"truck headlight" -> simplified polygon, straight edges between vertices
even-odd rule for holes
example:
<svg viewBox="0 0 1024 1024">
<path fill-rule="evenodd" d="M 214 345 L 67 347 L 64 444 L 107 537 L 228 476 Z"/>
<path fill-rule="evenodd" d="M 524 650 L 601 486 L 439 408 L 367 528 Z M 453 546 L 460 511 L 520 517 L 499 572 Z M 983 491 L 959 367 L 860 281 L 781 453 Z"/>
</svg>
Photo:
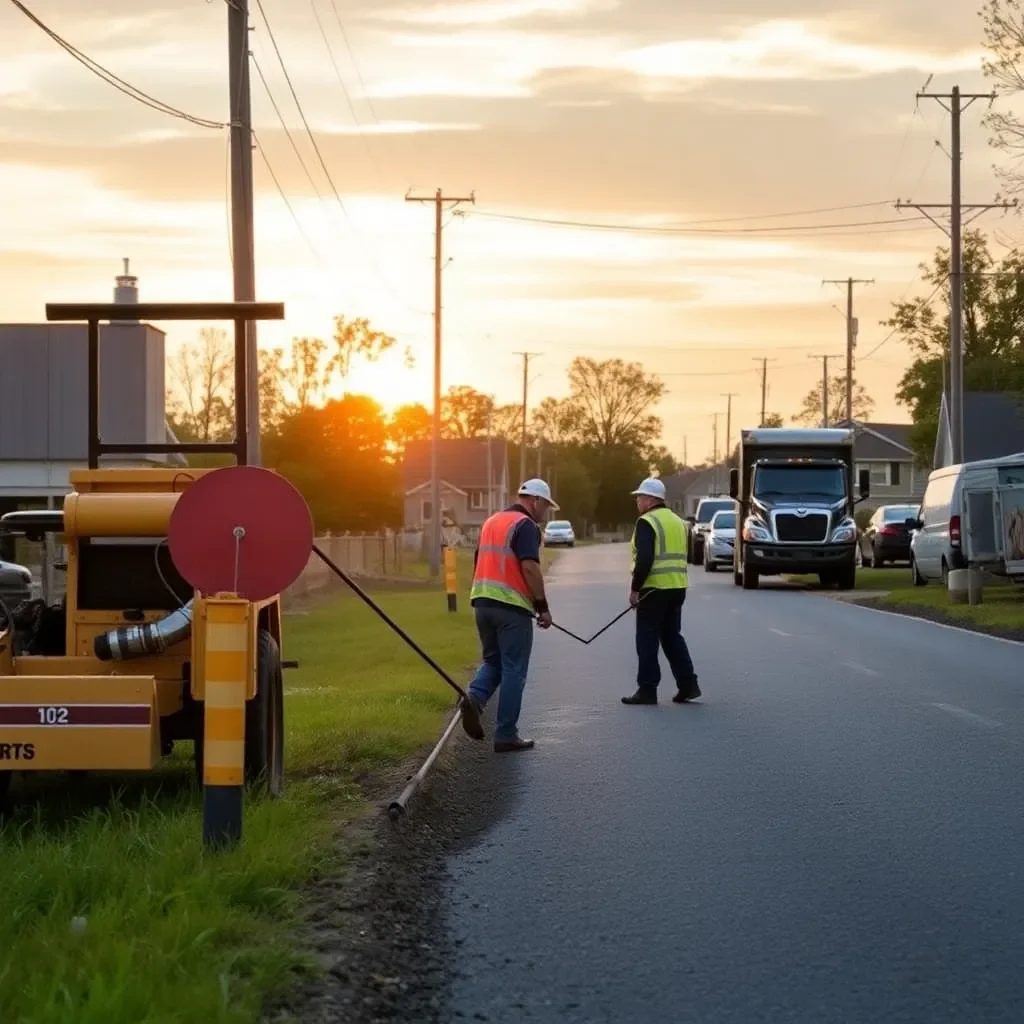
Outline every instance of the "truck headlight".
<svg viewBox="0 0 1024 1024">
<path fill-rule="evenodd" d="M 770 532 L 764 524 L 756 519 L 750 518 L 745 521 L 743 529 L 743 538 L 745 541 L 758 543 L 772 543 L 772 536 Z"/>
<path fill-rule="evenodd" d="M 856 540 L 857 530 L 856 523 L 851 520 L 847 520 L 840 523 L 833 532 L 831 539 L 833 543 L 848 543 Z"/>
</svg>

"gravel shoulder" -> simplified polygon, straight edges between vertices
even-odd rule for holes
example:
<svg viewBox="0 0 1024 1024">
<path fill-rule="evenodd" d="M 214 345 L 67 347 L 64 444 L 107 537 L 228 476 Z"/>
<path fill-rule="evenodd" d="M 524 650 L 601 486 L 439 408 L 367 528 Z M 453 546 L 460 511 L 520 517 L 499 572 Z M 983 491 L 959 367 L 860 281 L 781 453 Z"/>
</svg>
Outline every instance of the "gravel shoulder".
<svg viewBox="0 0 1024 1024">
<path fill-rule="evenodd" d="M 436 1024 L 452 1019 L 451 982 L 461 953 L 447 931 L 445 902 L 450 891 L 449 858 L 474 844 L 507 813 L 509 803 L 490 768 L 494 757 L 490 742 L 473 743 L 458 730 L 411 802 L 405 819 L 393 824 L 386 814 L 387 802 L 398 793 L 429 751 L 401 770 L 364 781 L 364 791 L 373 805 L 366 816 L 338 831 L 338 857 L 344 868 L 335 876 L 319 878 L 307 888 L 300 940 L 311 954 L 312 968 L 308 976 L 285 1000 L 269 1007 L 263 1019 L 267 1024 L 300 1021 L 304 1024 L 368 1024 L 399 1020 Z"/>
</svg>

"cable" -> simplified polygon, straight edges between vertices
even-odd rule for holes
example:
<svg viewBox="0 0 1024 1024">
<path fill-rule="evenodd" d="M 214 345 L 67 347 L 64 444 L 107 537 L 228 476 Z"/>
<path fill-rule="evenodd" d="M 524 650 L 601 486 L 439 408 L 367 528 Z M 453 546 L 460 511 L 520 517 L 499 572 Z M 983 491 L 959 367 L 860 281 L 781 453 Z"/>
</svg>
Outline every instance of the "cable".
<svg viewBox="0 0 1024 1024">
<path fill-rule="evenodd" d="M 778 218 L 807 216 L 820 214 L 892 206 L 891 200 L 881 200 L 862 203 L 775 213 L 700 220 L 686 222 L 686 226 L 703 226 L 750 221 L 768 220 Z"/>
<path fill-rule="evenodd" d="M 905 225 L 913 221 L 922 221 L 927 219 L 922 215 L 915 217 L 809 225 L 796 225 L 759 228 L 713 229 L 689 228 L 685 226 L 651 226 L 590 222 L 507 214 L 484 211 L 470 211 L 462 215 L 525 223 L 531 223 L 562 227 L 648 234 L 697 235 L 715 235 L 734 236 L 738 234 L 758 234 L 803 232 L 830 229 L 869 227 L 884 225 Z"/>
<path fill-rule="evenodd" d="M 132 85 L 87 56 L 49 27 L 19 0 L 9 0 L 19 11 L 77 61 L 101 79 L 125 95 L 150 108 L 201 127 L 212 129 L 221 129 L 229 126 L 225 123 L 214 121 L 193 115 L 158 99 Z"/>
<path fill-rule="evenodd" d="M 865 361 L 871 358 L 890 340 L 899 332 L 899 328 L 893 328 L 868 354 L 860 358 L 859 362 Z M 945 285 L 946 281 L 942 280 L 936 286 L 926 299 L 922 300 L 922 305 L 928 305 L 931 301 Z"/>
</svg>

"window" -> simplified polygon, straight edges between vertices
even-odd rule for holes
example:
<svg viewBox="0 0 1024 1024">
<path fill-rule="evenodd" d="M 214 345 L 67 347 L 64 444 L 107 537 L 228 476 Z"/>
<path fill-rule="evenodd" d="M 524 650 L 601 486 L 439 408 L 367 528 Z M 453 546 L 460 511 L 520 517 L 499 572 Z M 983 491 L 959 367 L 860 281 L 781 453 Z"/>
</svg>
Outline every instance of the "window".
<svg viewBox="0 0 1024 1024">
<path fill-rule="evenodd" d="M 486 506 L 486 492 L 482 490 L 474 490 L 469 492 L 469 508 L 476 510 L 484 509 Z"/>
<path fill-rule="evenodd" d="M 430 500 L 423 500 L 421 507 L 421 518 L 423 522 L 428 522 L 432 520 L 433 515 L 432 504 Z"/>
<path fill-rule="evenodd" d="M 888 486 L 899 482 L 898 463 L 864 462 L 856 465 L 858 479 L 861 470 L 868 470 L 871 484 L 877 486 Z M 891 470 L 895 466 L 897 470 L 895 481 L 891 478 Z"/>
<path fill-rule="evenodd" d="M 823 498 L 829 500 L 837 500 L 846 496 L 846 474 L 842 466 L 799 465 L 795 463 L 791 465 L 761 465 L 756 468 L 754 477 L 753 494 L 758 497 L 805 499 L 810 498 Z"/>
<path fill-rule="evenodd" d="M 899 486 L 901 482 L 901 464 L 898 462 L 891 462 L 889 465 L 889 482 L 890 486 Z"/>
</svg>

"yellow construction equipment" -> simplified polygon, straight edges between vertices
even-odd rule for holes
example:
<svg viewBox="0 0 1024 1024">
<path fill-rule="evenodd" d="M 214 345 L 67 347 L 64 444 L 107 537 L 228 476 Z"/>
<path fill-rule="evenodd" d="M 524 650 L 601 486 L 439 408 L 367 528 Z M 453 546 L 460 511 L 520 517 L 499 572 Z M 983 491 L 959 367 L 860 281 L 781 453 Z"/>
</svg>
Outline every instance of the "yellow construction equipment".
<svg viewBox="0 0 1024 1024">
<path fill-rule="evenodd" d="M 132 313 L 142 320 L 235 320 L 235 441 L 215 444 L 105 445 L 99 435 L 99 322 L 125 316 L 120 305 L 47 306 L 48 320 L 86 321 L 89 329 L 89 468 L 72 472 L 62 510 L 11 513 L 0 519 L 1 528 L 37 539 L 53 533 L 67 549 L 65 596 L 53 606 L 35 600 L 16 609 L 0 607 L 0 797 L 5 793 L 13 772 L 84 770 L 149 771 L 181 740 L 193 742 L 198 775 L 204 784 L 204 834 L 211 845 L 241 836 L 241 785 L 260 784 L 275 795 L 283 786 L 282 617 L 278 593 L 264 593 L 268 579 L 294 575 L 294 555 L 283 575 L 244 576 L 258 560 L 260 530 L 240 520 L 226 538 L 206 530 L 198 495 L 232 492 L 213 485 L 212 477 L 234 477 L 236 469 L 160 468 L 98 468 L 105 454 L 230 452 L 240 466 L 247 463 L 245 321 L 284 318 L 283 304 L 225 303 L 220 304 L 139 304 Z M 204 591 L 175 564 L 203 559 L 203 544 L 217 544 L 222 560 L 234 558 L 234 577 Z M 290 544 L 292 552 L 313 547 L 310 522 Z M 274 474 L 249 467 L 247 480 L 273 476 L 285 489 L 291 486 Z M 185 515 L 192 488 L 197 499 Z M 223 534 L 227 520 L 213 516 Z"/>
</svg>

